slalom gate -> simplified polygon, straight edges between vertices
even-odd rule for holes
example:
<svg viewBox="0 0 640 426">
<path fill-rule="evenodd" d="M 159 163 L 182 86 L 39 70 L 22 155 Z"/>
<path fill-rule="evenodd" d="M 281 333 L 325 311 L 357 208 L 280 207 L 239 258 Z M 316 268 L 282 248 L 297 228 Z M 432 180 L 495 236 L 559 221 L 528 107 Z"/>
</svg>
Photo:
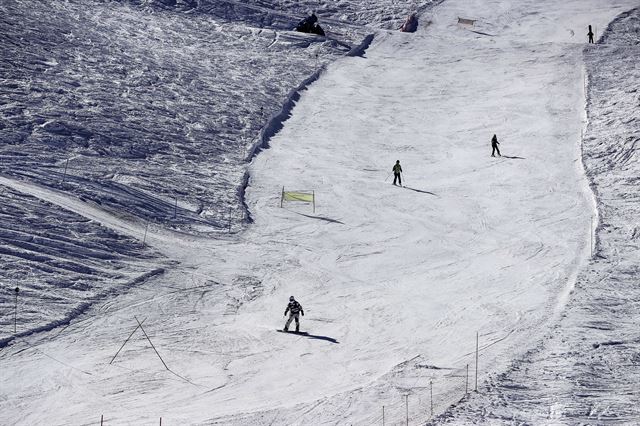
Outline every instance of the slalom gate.
<svg viewBox="0 0 640 426">
<path fill-rule="evenodd" d="M 280 205 L 282 209 L 284 201 L 291 202 L 299 202 L 312 204 L 313 208 L 313 212 L 315 213 L 315 190 L 306 190 L 286 191 L 283 185 L 281 196 Z"/>
</svg>

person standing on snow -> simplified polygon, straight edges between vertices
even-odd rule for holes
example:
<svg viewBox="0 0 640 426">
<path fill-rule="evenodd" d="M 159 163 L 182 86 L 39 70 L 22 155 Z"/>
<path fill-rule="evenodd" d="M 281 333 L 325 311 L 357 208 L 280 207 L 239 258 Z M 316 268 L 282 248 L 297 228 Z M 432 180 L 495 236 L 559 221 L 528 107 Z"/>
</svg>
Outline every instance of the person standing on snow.
<svg viewBox="0 0 640 426">
<path fill-rule="evenodd" d="M 496 134 L 494 134 L 491 140 L 492 152 L 491 156 L 494 157 L 495 157 L 495 153 L 497 152 L 498 156 L 502 156 L 501 155 L 499 148 L 498 149 L 499 142 L 498 142 Z"/>
<path fill-rule="evenodd" d="M 593 33 L 591 25 L 589 25 L 588 28 L 588 43 L 594 43 L 594 33 Z"/>
<path fill-rule="evenodd" d="M 289 317 L 285 325 L 283 330 L 287 333 L 290 324 L 295 318 L 296 328 L 295 332 L 299 332 L 299 315 L 304 316 L 304 312 L 302 307 L 294 298 L 294 296 L 290 296 L 288 305 L 284 313 L 285 317 L 289 312 Z"/>
<path fill-rule="evenodd" d="M 402 186 L 402 182 L 401 177 L 402 170 L 399 159 L 397 160 L 395 164 L 392 169 L 392 170 L 394 174 L 394 178 L 393 185 L 396 185 L 396 181 L 398 181 L 399 185 Z"/>
</svg>

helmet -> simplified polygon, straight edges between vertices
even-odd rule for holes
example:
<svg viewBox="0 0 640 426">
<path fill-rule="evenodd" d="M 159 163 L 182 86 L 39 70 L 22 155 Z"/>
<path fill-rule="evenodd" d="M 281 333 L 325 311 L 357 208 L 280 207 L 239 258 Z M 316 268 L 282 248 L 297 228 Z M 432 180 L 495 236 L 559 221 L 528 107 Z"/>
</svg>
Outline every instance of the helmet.
<svg viewBox="0 0 640 426">
<path fill-rule="evenodd" d="M 294 299 L 295 301 L 294 296 L 290 296 L 289 300 L 292 301 L 294 301 Z"/>
</svg>

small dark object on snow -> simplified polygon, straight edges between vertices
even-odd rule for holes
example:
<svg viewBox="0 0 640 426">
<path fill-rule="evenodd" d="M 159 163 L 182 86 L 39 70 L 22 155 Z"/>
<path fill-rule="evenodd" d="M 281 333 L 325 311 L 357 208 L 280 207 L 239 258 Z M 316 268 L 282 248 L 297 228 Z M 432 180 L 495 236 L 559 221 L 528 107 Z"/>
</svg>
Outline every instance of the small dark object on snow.
<svg viewBox="0 0 640 426">
<path fill-rule="evenodd" d="M 406 20 L 400 28 L 401 33 L 402 32 L 416 32 L 418 25 L 418 21 L 417 17 L 415 13 L 412 13 L 412 14 L 408 16 Z"/>
<path fill-rule="evenodd" d="M 277 329 L 276 331 L 284 333 L 294 334 L 298 335 L 307 336 L 310 334 L 307 332 L 293 331 L 283 330 Z"/>
<path fill-rule="evenodd" d="M 313 12 L 310 16 L 304 19 L 296 26 L 295 31 L 301 32 L 320 35 L 321 36 L 325 36 L 325 33 L 321 26 L 317 23 L 318 19 L 316 15 Z"/>
<path fill-rule="evenodd" d="M 491 140 L 492 152 L 491 156 L 494 157 L 496 152 L 497 152 L 498 156 L 502 156 L 498 147 L 499 143 L 497 139 L 497 136 L 494 134 Z"/>
</svg>

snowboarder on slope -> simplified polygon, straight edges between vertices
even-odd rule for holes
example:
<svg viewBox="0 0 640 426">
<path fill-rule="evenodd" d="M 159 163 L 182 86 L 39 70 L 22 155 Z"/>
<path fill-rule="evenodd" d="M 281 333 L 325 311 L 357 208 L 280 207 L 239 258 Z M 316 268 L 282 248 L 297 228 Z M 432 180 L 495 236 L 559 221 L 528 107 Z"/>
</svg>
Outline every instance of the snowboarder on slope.
<svg viewBox="0 0 640 426">
<path fill-rule="evenodd" d="M 588 43 L 594 43 L 594 38 L 593 40 L 594 35 L 591 25 L 589 25 L 588 28 Z"/>
<path fill-rule="evenodd" d="M 496 134 L 494 134 L 491 140 L 492 152 L 491 156 L 494 157 L 495 157 L 495 153 L 497 152 L 498 156 L 502 156 L 501 155 L 499 148 L 498 149 L 499 142 L 498 142 Z"/>
<path fill-rule="evenodd" d="M 295 318 L 296 326 L 296 332 L 299 332 L 299 315 L 304 316 L 304 312 L 302 307 L 294 298 L 294 296 L 290 296 L 288 305 L 284 313 L 285 317 L 289 312 L 289 317 L 284 327 L 284 331 L 287 332 L 290 324 Z"/>
<path fill-rule="evenodd" d="M 401 177 L 402 169 L 399 160 L 397 160 L 395 164 L 392 169 L 392 170 L 394 174 L 394 178 L 393 185 L 396 185 L 397 180 L 401 187 L 402 185 Z"/>
</svg>

